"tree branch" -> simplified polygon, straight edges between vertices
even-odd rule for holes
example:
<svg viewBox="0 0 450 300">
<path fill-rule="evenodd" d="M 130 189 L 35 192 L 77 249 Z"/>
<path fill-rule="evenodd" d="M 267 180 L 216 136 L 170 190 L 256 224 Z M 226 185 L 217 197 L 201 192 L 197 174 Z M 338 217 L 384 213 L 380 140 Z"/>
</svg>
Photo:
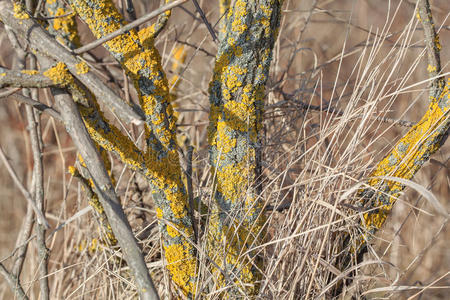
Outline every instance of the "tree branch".
<svg viewBox="0 0 450 300">
<path fill-rule="evenodd" d="M 25 106 L 29 131 L 34 164 L 33 168 L 34 186 L 34 197 L 37 207 L 43 215 L 45 211 L 44 206 L 43 168 L 42 157 L 42 151 L 40 143 L 40 132 L 38 128 L 39 123 L 35 118 L 35 114 L 33 108 L 30 106 Z M 48 265 L 49 251 L 46 246 L 45 237 L 46 228 L 42 224 L 38 224 L 36 229 L 37 233 L 37 249 L 39 260 L 39 272 L 40 277 L 39 279 L 42 300 L 49 300 L 48 271 Z M 37 100 L 38 96 L 37 90 L 28 91 L 30 89 L 23 89 L 24 95 L 30 95 L 33 100 Z M 36 59 L 33 55 L 30 59 L 30 64 L 32 69 L 36 69 Z"/>
<path fill-rule="evenodd" d="M 176 137 L 176 120 L 171 103 L 168 82 L 161 64 L 161 58 L 154 44 L 152 27 L 148 27 L 136 32 L 130 24 L 126 25 L 123 17 L 117 10 L 112 1 L 103 1 L 104 8 L 103 13 L 93 9 L 90 0 L 69 0 L 77 13 L 88 25 L 94 35 L 98 38 L 106 37 L 125 28 L 129 31 L 105 42 L 104 46 L 119 63 L 131 78 L 138 93 L 139 100 L 146 117 L 145 129 L 147 145 L 147 151 L 144 155 L 146 169 L 145 176 L 151 186 L 162 237 L 165 256 L 168 262 L 168 269 L 174 282 L 190 297 L 195 297 L 197 286 L 197 265 L 196 250 L 192 243 L 194 239 L 194 233 L 187 205 L 187 194 L 182 179 Z M 181 2 L 173 1 L 173 5 Z"/>
<path fill-rule="evenodd" d="M 173 8 L 183 4 L 189 0 L 177 0 L 167 4 L 136 20 L 100 38 L 95 41 L 81 47 L 73 51 L 73 53 L 78 54 L 84 53 L 97 47 L 135 28 L 141 25 L 158 16 L 162 13 Z"/>
<path fill-rule="evenodd" d="M 62 94 L 54 98 L 58 101 L 61 108 L 61 114 L 67 129 L 85 162 L 94 184 L 96 194 L 98 195 L 115 235 L 124 254 L 125 259 L 133 272 L 141 299 L 159 299 L 156 289 L 150 277 L 141 251 L 137 243 L 112 185 L 110 178 L 82 120 L 75 103 L 68 97 Z"/>
<path fill-rule="evenodd" d="M 71 73 L 91 91 L 96 97 L 102 101 L 114 112 L 126 122 L 130 122 L 139 124 L 143 121 L 142 112 L 131 107 L 120 98 L 89 69 L 82 60 L 75 57 L 72 53 L 59 43 L 37 23 L 31 19 L 17 19 L 14 15 L 11 4 L 5 0 L 0 3 L 0 17 L 2 21 L 13 29 L 15 33 L 22 37 L 29 42 L 31 47 L 44 55 L 57 61 L 64 62 Z"/>
<path fill-rule="evenodd" d="M 354 240 L 354 252 L 343 256 L 338 264 L 340 268 L 347 268 L 352 256 L 356 256 L 356 261 L 360 262 L 367 251 L 367 244 L 370 239 L 384 224 L 391 212 L 396 201 L 406 186 L 399 182 L 380 179 L 387 176 L 410 180 L 430 158 L 445 143 L 450 126 L 450 79 L 446 84 L 444 78 L 440 76 L 439 40 L 435 32 L 428 0 L 419 0 L 417 16 L 424 27 L 428 56 L 428 67 L 429 75 L 433 80 L 430 88 L 429 105 L 427 110 L 419 122 L 412 127 L 396 144 L 390 153 L 376 165 L 374 170 L 370 175 L 367 183 L 370 187 L 358 191 L 357 198 L 361 199 L 359 205 L 364 208 L 363 219 L 361 226 L 363 230 Z M 342 286 L 340 285 L 336 288 L 337 294 L 341 291 Z M 349 247 L 350 239 L 348 236 L 345 247 Z"/>
<path fill-rule="evenodd" d="M 9 272 L 8 271 L 1 262 L 0 264 L 0 272 L 4 277 L 9 285 L 14 295 L 18 296 L 20 298 L 18 299 L 28 300 L 28 298 L 20 285 L 17 277 Z"/>
<path fill-rule="evenodd" d="M 265 219 L 263 209 L 265 203 L 259 195 L 261 191 L 258 182 L 261 172 L 261 133 L 263 118 L 264 96 L 274 46 L 279 25 L 282 2 L 277 0 L 262 0 L 258 1 L 235 1 L 222 25 L 223 29 L 219 37 L 219 47 L 209 91 L 210 111 L 208 133 L 208 140 L 210 147 L 210 162 L 215 178 L 215 205 L 211 213 L 208 236 L 208 255 L 233 278 L 233 282 L 228 282 L 213 267 L 213 273 L 218 275 L 219 287 L 227 287 L 228 296 L 232 298 L 257 295 L 259 289 L 257 283 L 262 276 L 259 266 L 261 262 L 255 253 L 250 251 L 248 257 L 240 255 L 261 242 L 264 231 Z M 223 8 L 230 4 L 225 1 L 220 1 Z M 227 241 L 226 249 L 223 248 L 223 241 Z"/>
<path fill-rule="evenodd" d="M 13 99 L 18 102 L 28 105 L 29 105 L 38 110 L 49 115 L 57 120 L 62 122 L 62 119 L 60 113 L 51 107 L 48 106 L 40 102 L 34 100 L 28 97 L 15 93 L 10 95 L 6 97 Z M 2 98 L 1 95 L 0 98 Z"/>
<path fill-rule="evenodd" d="M 33 209 L 37 217 L 39 223 L 44 225 L 46 229 L 50 229 L 50 226 L 48 222 L 42 213 L 37 207 L 35 202 L 30 194 L 24 186 L 23 186 L 13 168 L 6 157 L 1 147 L 0 148 L 0 157 L 4 163 L 5 166 L 14 182 Z"/>
<path fill-rule="evenodd" d="M 0 88 L 9 87 L 32 88 L 44 88 L 48 87 L 55 86 L 55 83 L 49 78 L 41 74 L 37 71 L 33 70 L 13 71 L 0 67 Z"/>
</svg>

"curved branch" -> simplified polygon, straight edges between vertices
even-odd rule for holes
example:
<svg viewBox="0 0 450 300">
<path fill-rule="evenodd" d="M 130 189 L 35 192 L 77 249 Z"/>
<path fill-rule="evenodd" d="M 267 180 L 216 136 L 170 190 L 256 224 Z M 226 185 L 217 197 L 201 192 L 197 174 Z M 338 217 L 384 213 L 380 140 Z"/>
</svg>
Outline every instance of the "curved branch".
<svg viewBox="0 0 450 300">
<path fill-rule="evenodd" d="M 435 76 L 440 74 L 439 39 L 435 32 L 428 0 L 422 0 L 418 2 L 419 7 L 418 14 L 424 28 L 427 47 L 429 66 L 432 66 L 432 70 L 428 67 L 430 77 L 435 78 L 432 82 L 430 89 L 430 103 L 428 109 L 419 122 L 410 129 L 397 143 L 394 148 L 376 167 L 370 176 L 368 183 L 371 188 L 359 191 L 358 196 L 362 198 L 362 205 L 369 208 L 370 212 L 364 214 L 364 221 L 362 225 L 371 235 L 381 228 L 391 211 L 396 200 L 405 186 L 397 182 L 393 182 L 376 179 L 375 177 L 389 176 L 407 179 L 411 179 L 429 158 L 434 153 L 442 146 L 446 139 L 450 125 L 450 97 L 449 93 L 450 85 L 450 79 L 446 85 L 444 77 Z M 357 251 L 360 257 L 362 252 L 366 251 L 363 246 L 369 237 L 366 232 L 357 241 L 358 247 L 362 249 Z"/>
<path fill-rule="evenodd" d="M 375 233 L 383 226 L 390 214 L 396 201 L 406 186 L 396 181 L 383 180 L 379 178 L 387 176 L 405 179 L 411 179 L 430 158 L 445 143 L 450 126 L 450 80 L 446 83 L 443 77 L 437 76 L 441 73 L 439 52 L 440 48 L 439 39 L 435 32 L 428 0 L 419 0 L 418 5 L 418 11 L 417 15 L 424 28 L 428 57 L 428 69 L 430 78 L 434 78 L 431 83 L 428 109 L 419 122 L 412 127 L 396 144 L 391 152 L 380 161 L 370 175 L 367 183 L 370 187 L 358 191 L 357 196 L 360 200 L 360 206 L 364 208 L 363 219 L 361 226 L 363 230 L 352 243 L 347 236 L 345 248 L 352 245 L 353 251 L 342 257 L 338 263 L 340 268 L 347 268 L 352 256 L 356 256 L 356 261 L 360 262 L 367 251 L 367 244 Z M 341 282 L 335 290 L 338 295 L 343 287 Z"/>
<path fill-rule="evenodd" d="M 6 97 L 13 99 L 18 102 L 28 105 L 29 105 L 38 110 L 44 113 L 45 113 L 59 121 L 62 121 L 62 119 L 59 112 L 52 108 L 40 102 L 34 100 L 28 97 L 15 93 L 10 95 Z"/>
</svg>

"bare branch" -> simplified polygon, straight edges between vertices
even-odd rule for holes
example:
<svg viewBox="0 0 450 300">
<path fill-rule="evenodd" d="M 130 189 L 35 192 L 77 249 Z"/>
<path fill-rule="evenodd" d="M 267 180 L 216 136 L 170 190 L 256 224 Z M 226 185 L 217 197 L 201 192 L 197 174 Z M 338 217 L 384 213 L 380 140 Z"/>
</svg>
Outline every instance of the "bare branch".
<svg viewBox="0 0 450 300">
<path fill-rule="evenodd" d="M 441 73 L 441 69 L 440 54 L 441 46 L 435 28 L 431 10 L 430 5 L 428 0 L 419 0 L 417 6 L 417 16 L 423 26 L 425 42 L 427 49 L 428 66 L 427 69 L 429 73 L 429 78 L 436 77 Z M 444 79 L 442 78 L 435 78 L 435 82 Z"/>
<path fill-rule="evenodd" d="M 217 37 L 214 30 L 206 17 L 206 16 L 197 1 L 198 0 L 192 0 L 197 11 L 199 13 L 202 20 L 203 21 L 212 37 L 213 41 L 217 41 Z"/>
<path fill-rule="evenodd" d="M 0 272 L 4 277 L 9 285 L 14 295 L 18 296 L 20 300 L 21 299 L 28 300 L 28 298 L 20 285 L 17 277 L 9 272 L 8 271 L 1 262 L 0 264 Z"/>
<path fill-rule="evenodd" d="M 5 166 L 14 182 L 17 186 L 25 198 L 32 207 L 34 211 L 37 216 L 38 220 L 39 223 L 44 225 L 46 229 L 50 229 L 50 226 L 48 222 L 45 218 L 41 211 L 38 208 L 31 195 L 30 194 L 20 181 L 15 172 L 4 153 L 2 148 L 0 146 L 0 157 L 3 161 L 5 165 Z"/>
<path fill-rule="evenodd" d="M 15 100 L 15 101 L 29 105 L 38 110 L 44 113 L 45 113 L 59 121 L 63 121 L 62 120 L 60 113 L 51 107 L 48 106 L 40 102 L 34 100 L 28 97 L 26 97 L 16 93 L 12 94 L 7 96 L 7 97 Z M 0 98 L 4 98 L 1 96 L 0 94 Z"/>
<path fill-rule="evenodd" d="M 36 205 L 43 216 L 44 214 L 44 201 L 43 172 L 42 151 L 40 143 L 40 131 L 38 125 L 40 120 L 36 120 L 34 111 L 31 106 L 25 106 L 26 113 L 33 157 L 34 166 L 33 167 L 34 189 L 34 197 Z M 42 299 L 47 300 L 49 299 L 48 273 L 48 266 L 49 250 L 46 246 L 45 237 L 46 228 L 41 224 L 37 224 L 37 248 L 39 260 L 40 290 Z M 28 89 L 23 89 L 24 95 L 31 95 L 31 98 L 36 101 L 38 97 L 37 89 L 30 90 Z M 32 69 L 37 68 L 36 59 L 33 54 L 30 60 L 30 65 Z"/>
<path fill-rule="evenodd" d="M 5 98 L 15 93 L 21 89 L 22 88 L 14 88 L 12 89 L 8 89 L 3 92 L 0 92 L 0 98 Z"/>
<path fill-rule="evenodd" d="M 17 277 L 21 277 L 20 276 L 28 247 L 29 238 L 31 234 L 34 223 L 34 213 L 32 208 L 29 204 L 27 207 L 27 212 L 22 224 L 21 229 L 18 235 L 16 242 L 16 247 L 17 251 L 15 257 L 14 264 L 11 272 Z"/>
<path fill-rule="evenodd" d="M 49 78 L 41 74 L 37 71 L 33 70 L 13 71 L 0 67 L 0 88 L 9 87 L 34 88 L 44 88 L 48 87 L 55 86 L 55 83 Z"/>
</svg>

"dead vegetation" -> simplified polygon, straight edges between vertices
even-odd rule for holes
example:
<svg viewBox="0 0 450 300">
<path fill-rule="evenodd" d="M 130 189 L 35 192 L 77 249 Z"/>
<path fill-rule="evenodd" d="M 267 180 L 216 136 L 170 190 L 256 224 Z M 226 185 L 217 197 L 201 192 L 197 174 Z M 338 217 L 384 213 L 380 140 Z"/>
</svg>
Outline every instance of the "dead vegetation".
<svg viewBox="0 0 450 300">
<path fill-rule="evenodd" d="M 449 145 L 444 145 L 412 180 L 420 185 L 420 189 L 407 188 L 397 202 L 385 226 L 373 239 L 363 262 L 339 269 L 336 265 L 343 253 L 346 237 L 360 235 L 362 213 L 356 203 L 355 194 L 375 166 L 422 115 L 428 105 L 427 60 L 422 28 L 416 17 L 414 1 L 381 1 L 369 0 L 341 1 L 285 1 L 278 40 L 275 47 L 268 87 L 266 91 L 261 194 L 268 206 L 265 243 L 257 249 L 264 260 L 260 299 L 330 299 L 338 282 L 353 275 L 353 281 L 343 290 L 346 296 L 375 298 L 445 299 L 450 287 L 450 255 L 445 241 L 450 239 L 447 221 L 429 200 L 428 190 L 438 200 L 447 214 L 450 210 L 449 167 Z M 77 152 L 63 126 L 50 117 L 42 115 L 45 214 L 51 225 L 46 238 L 50 253 L 48 276 L 51 299 L 128 299 L 136 297 L 136 289 L 120 251 L 102 242 L 102 234 L 79 183 L 66 171 L 75 161 Z M 174 105 L 178 114 L 179 143 L 183 145 L 181 157 L 185 169 L 189 143 L 194 147 L 192 163 L 194 197 L 208 205 L 211 200 L 212 180 L 208 163 L 207 127 L 209 110 L 208 88 L 217 47 L 191 3 L 174 10 L 168 25 L 160 35 L 156 44 L 163 58 L 163 69 L 170 70 L 176 47 L 183 45 L 187 55 L 183 68 L 177 70 L 179 78 Z M 164 267 L 155 210 L 146 181 L 111 155 L 117 193 L 144 253 L 148 269 L 162 299 L 180 296 Z M 3 98 L 0 108 L 0 144 L 23 184 L 31 188 L 33 160 L 24 106 Z M 19 245 L 16 240 L 23 222 L 27 221 L 27 203 L 2 164 L 0 175 L 1 188 L 0 207 L 0 258 L 2 263 L 10 269 Z M 90 52 L 96 61 L 91 63 L 115 92 L 125 99 L 136 100 L 136 93 L 117 63 L 100 47 Z M 432 2 L 435 23 L 442 43 L 441 57 L 442 73 L 449 77 L 450 5 L 444 0 Z M 22 286 L 30 299 L 39 299 L 39 266 L 34 233 L 32 233 L 21 277 Z M 142 127 L 122 123 L 109 111 L 107 117 L 138 143 L 142 143 Z M 12 67 L 14 59 L 13 50 L 2 28 L 0 66 Z M 214 25 L 220 18 L 215 2 L 199 1 L 209 21 Z M 135 1 L 136 10 L 140 15 L 155 9 L 158 5 Z M 3 278 L 0 282 L 0 298 L 7 299 L 13 294 Z M 82 44 L 93 39 L 85 25 L 79 22 Z M 200 266 L 200 275 L 205 285 L 212 284 L 207 268 Z M 40 90 L 39 97 L 43 103 L 52 104 L 52 98 L 47 90 Z M 200 234 L 206 232 L 205 215 L 197 214 Z M 221 295 L 212 291 L 209 297 L 218 299 Z M 206 244 L 199 240 L 199 254 Z"/>
</svg>

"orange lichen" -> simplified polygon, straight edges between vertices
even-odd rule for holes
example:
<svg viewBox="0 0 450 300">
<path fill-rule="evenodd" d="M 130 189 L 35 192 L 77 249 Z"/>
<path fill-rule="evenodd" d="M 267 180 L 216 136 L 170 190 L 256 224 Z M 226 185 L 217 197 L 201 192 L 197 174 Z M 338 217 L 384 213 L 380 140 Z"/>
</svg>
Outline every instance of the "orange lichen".
<svg viewBox="0 0 450 300">
<path fill-rule="evenodd" d="M 172 275 L 172 279 L 183 291 L 187 295 L 191 295 L 191 297 L 196 294 L 196 282 L 192 280 L 193 276 L 191 275 L 196 273 L 197 266 L 197 262 L 190 252 L 192 247 L 187 244 L 174 244 L 172 245 L 164 246 L 166 260 L 168 261 L 167 268 Z"/>
<path fill-rule="evenodd" d="M 47 12 L 48 16 L 53 17 L 48 20 L 49 27 L 48 28 L 49 33 L 55 36 L 56 40 L 60 43 L 72 49 L 79 46 L 79 38 L 77 32 L 77 26 L 75 20 L 75 13 L 70 13 L 68 5 L 63 2 L 51 0 L 52 1 L 45 1 L 45 9 Z"/>
</svg>

